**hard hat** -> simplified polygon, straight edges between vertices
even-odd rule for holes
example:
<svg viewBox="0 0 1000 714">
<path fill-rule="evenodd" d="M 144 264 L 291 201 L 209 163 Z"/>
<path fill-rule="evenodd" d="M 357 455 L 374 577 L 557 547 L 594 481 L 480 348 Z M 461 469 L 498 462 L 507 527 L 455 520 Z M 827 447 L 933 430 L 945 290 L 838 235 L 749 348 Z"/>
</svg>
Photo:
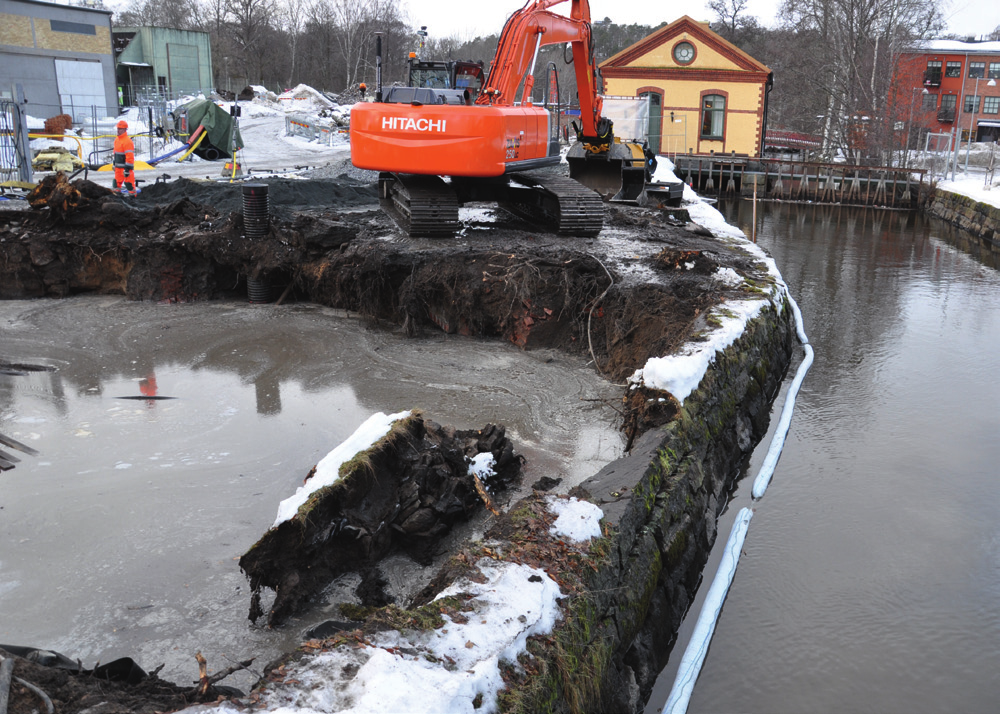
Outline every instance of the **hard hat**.
<svg viewBox="0 0 1000 714">
<path fill-rule="evenodd" d="M 124 120 L 120 120 L 117 124 L 117 128 L 120 129 L 127 129 L 128 125 L 126 121 Z"/>
</svg>

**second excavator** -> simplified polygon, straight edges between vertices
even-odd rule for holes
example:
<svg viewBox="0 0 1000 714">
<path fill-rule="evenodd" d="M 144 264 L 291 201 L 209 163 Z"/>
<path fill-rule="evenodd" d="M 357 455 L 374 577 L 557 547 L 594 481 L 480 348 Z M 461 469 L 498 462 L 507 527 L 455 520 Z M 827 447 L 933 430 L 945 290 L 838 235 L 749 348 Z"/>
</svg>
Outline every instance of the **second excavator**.
<svg viewBox="0 0 1000 714">
<path fill-rule="evenodd" d="M 615 144 L 612 122 L 602 115 L 588 0 L 530 0 L 504 25 L 485 85 L 477 98 L 462 88 L 391 87 L 382 95 L 380 57 L 377 68 L 375 101 L 354 105 L 350 129 L 352 162 L 358 168 L 378 171 L 382 205 L 411 236 L 449 236 L 459 230 L 458 206 L 475 201 L 496 202 L 509 211 L 563 235 L 595 236 L 603 226 L 604 206 L 600 192 L 621 181 L 623 163 L 642 162 L 642 154 Z M 534 72 L 540 46 L 570 43 L 581 112 L 573 161 L 586 167 L 573 172 L 578 179 L 536 170 L 561 163 L 558 113 L 533 102 Z M 571 6 L 568 17 L 550 11 L 551 7 L 569 1 Z"/>
</svg>

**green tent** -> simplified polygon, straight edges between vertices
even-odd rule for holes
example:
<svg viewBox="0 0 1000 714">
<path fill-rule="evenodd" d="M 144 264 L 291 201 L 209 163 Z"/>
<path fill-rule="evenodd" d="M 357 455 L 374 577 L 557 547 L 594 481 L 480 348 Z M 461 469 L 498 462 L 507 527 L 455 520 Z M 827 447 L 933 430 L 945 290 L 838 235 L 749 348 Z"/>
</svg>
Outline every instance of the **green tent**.
<svg viewBox="0 0 1000 714">
<path fill-rule="evenodd" d="M 203 125 L 207 135 L 200 143 L 194 153 L 207 160 L 214 160 L 220 158 L 231 158 L 231 153 L 243 148 L 243 142 L 238 126 L 229 112 L 208 99 L 197 99 L 180 106 L 174 110 L 175 130 L 179 133 L 192 134 L 199 125 Z"/>
</svg>

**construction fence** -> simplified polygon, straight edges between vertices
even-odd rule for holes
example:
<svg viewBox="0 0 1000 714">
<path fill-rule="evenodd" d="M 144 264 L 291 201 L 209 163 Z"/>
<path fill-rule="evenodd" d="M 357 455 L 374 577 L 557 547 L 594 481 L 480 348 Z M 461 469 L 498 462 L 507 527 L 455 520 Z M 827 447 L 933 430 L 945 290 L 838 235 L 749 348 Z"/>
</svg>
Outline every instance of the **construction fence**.
<svg viewBox="0 0 1000 714">
<path fill-rule="evenodd" d="M 287 115 L 285 122 L 287 136 L 298 136 L 330 146 L 336 143 L 334 139 L 346 137 L 349 132 L 348 127 L 341 126 L 334 123 L 321 123 L 302 115 Z"/>
<path fill-rule="evenodd" d="M 20 106 L 16 101 L 0 100 L 0 182 L 15 181 L 31 182 L 33 178 L 31 162 L 31 153 L 27 131 L 27 125 Z"/>
</svg>

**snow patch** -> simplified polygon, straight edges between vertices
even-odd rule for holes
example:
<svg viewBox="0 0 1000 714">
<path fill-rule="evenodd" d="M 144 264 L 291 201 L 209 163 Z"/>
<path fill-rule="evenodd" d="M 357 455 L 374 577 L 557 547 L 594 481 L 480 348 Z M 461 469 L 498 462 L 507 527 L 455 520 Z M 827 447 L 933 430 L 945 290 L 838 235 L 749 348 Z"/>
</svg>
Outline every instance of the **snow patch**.
<svg viewBox="0 0 1000 714">
<path fill-rule="evenodd" d="M 499 667 L 501 660 L 516 663 L 518 655 L 525 651 L 528 636 L 549 634 L 560 616 L 558 601 L 562 596 L 559 587 L 544 571 L 521 564 L 482 559 L 477 565 L 488 581 L 480 583 L 462 579 L 441 593 L 437 600 L 462 593 L 473 597 L 465 603 L 473 609 L 463 614 L 467 622 L 456 622 L 444 614 L 445 625 L 432 631 L 388 632 L 355 647 L 344 647 L 305 658 L 289 666 L 284 675 L 290 685 L 277 685 L 263 694 L 265 711 L 282 713 L 337 712 L 353 714 L 383 714 L 390 711 L 417 714 L 491 713 L 497 710 L 496 696 L 504 686 Z M 226 703 L 213 712 L 237 712 Z M 482 697 L 478 708 L 473 704 L 477 697 Z"/>
<path fill-rule="evenodd" d="M 602 510 L 594 504 L 571 497 L 567 499 L 554 496 L 549 496 L 546 500 L 546 504 L 549 511 L 558 516 L 550 528 L 550 533 L 555 536 L 561 536 L 577 542 L 584 542 L 602 535 L 600 524 L 600 520 L 604 515 Z"/>
<path fill-rule="evenodd" d="M 389 415 L 379 412 L 368 418 L 351 436 L 330 452 L 316 465 L 314 475 L 291 496 L 280 503 L 277 516 L 272 528 L 294 517 L 302 505 L 306 503 L 312 494 L 322 488 L 334 484 L 340 477 L 339 468 L 358 454 L 368 449 L 390 432 L 394 422 L 411 416 L 409 410 Z"/>
</svg>

